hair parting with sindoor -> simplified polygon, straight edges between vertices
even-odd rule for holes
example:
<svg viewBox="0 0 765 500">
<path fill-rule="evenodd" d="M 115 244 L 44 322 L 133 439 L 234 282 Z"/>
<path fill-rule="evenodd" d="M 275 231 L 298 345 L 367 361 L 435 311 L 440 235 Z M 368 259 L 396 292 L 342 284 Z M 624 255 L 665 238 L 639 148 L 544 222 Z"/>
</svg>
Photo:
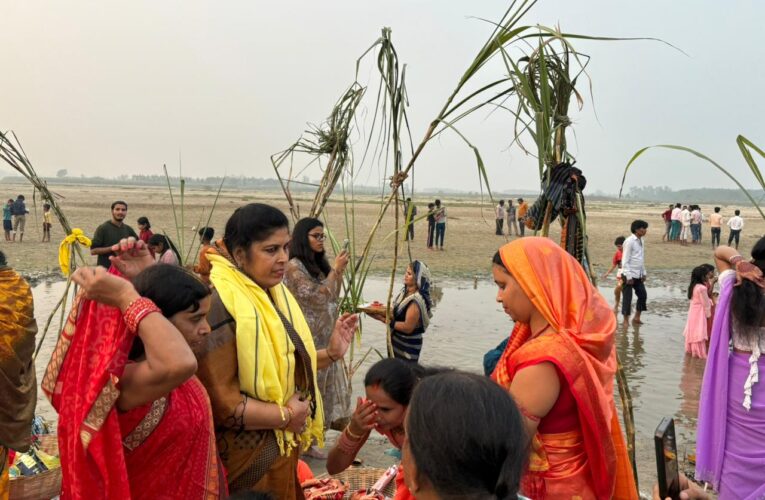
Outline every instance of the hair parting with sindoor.
<svg viewBox="0 0 765 500">
<path fill-rule="evenodd" d="M 441 499 L 468 499 L 472 500 L 517 499 L 521 478 L 527 459 L 529 444 L 522 416 L 509 393 L 487 377 L 459 371 L 451 371 L 433 375 L 422 380 L 414 391 L 408 411 L 406 429 L 409 449 L 413 456 L 417 472 L 417 481 L 427 480 Z"/>
<path fill-rule="evenodd" d="M 263 241 L 270 237 L 275 231 L 285 228 L 289 229 L 289 221 L 282 211 L 272 206 L 260 203 L 251 203 L 236 209 L 226 223 L 223 239 L 225 245 L 231 255 L 238 247 L 247 251 L 252 243 Z"/>
</svg>

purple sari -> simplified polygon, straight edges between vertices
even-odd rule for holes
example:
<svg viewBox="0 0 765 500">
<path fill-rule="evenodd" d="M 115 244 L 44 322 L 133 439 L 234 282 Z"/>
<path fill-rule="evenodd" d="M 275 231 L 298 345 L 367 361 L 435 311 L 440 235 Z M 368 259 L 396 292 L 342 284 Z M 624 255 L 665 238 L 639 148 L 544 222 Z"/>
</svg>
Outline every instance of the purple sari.
<svg viewBox="0 0 765 500">
<path fill-rule="evenodd" d="M 700 401 L 697 436 L 696 478 L 710 483 L 720 494 L 720 499 L 756 499 L 765 497 L 765 394 L 765 386 L 756 383 L 753 388 L 751 410 L 747 411 L 743 405 L 745 380 L 749 374 L 749 355 L 730 351 L 730 342 L 732 329 L 730 307 L 735 278 L 723 280 L 718 304 L 716 308 L 710 343 L 710 349 L 704 376 Z M 765 355 L 759 361 L 759 370 L 765 377 Z"/>
</svg>

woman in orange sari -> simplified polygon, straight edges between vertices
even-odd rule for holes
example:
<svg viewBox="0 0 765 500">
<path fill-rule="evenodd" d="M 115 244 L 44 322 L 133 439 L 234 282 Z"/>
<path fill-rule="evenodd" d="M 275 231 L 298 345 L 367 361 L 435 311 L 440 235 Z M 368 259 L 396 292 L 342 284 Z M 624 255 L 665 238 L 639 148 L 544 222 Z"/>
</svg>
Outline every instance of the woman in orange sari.
<svg viewBox="0 0 765 500">
<path fill-rule="evenodd" d="M 502 247 L 493 259 L 493 276 L 499 288 L 497 300 L 516 323 L 509 342 L 492 375 L 493 379 L 511 393 L 525 418 L 527 430 L 533 438 L 528 467 L 521 484 L 522 495 L 538 500 L 548 498 L 609 499 L 637 499 L 637 493 L 613 398 L 613 386 L 616 364 L 614 337 L 616 321 L 608 303 L 592 285 L 583 269 L 575 259 L 548 238 L 531 237 L 516 240 Z"/>
<path fill-rule="evenodd" d="M 103 268 L 80 268 L 71 277 L 84 290 L 76 299 L 45 374 L 42 387 L 59 414 L 58 434 L 63 476 L 62 498 L 108 498 L 215 499 L 227 497 L 226 482 L 217 452 L 210 403 L 204 388 L 194 375 L 197 366 L 194 352 L 211 330 L 205 319 L 210 303 L 210 289 L 189 272 L 177 266 L 152 265 L 129 281 Z M 120 244 L 128 245 L 150 261 L 151 257 L 145 244 L 132 240 Z M 144 267 L 133 261 L 133 270 Z"/>
</svg>

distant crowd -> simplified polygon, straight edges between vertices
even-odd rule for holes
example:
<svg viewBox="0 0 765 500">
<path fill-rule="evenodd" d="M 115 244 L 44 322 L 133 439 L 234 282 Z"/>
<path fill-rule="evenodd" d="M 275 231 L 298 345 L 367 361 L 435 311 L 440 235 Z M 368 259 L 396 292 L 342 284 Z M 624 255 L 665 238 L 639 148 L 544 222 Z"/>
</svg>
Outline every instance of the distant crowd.
<svg viewBox="0 0 765 500">
<path fill-rule="evenodd" d="M 693 244 L 700 244 L 702 240 L 704 222 L 709 222 L 712 248 L 716 248 L 720 243 L 723 225 L 725 221 L 720 207 L 715 207 L 714 212 L 707 217 L 703 214 L 699 205 L 684 205 L 677 203 L 668 207 L 662 214 L 665 225 L 665 230 L 662 241 L 678 243 L 684 245 Z M 728 219 L 726 224 L 729 229 L 727 245 L 734 244 L 737 250 L 739 244 L 741 232 L 744 226 L 744 221 L 740 214 L 740 210 L 736 209 L 733 216 Z"/>
</svg>

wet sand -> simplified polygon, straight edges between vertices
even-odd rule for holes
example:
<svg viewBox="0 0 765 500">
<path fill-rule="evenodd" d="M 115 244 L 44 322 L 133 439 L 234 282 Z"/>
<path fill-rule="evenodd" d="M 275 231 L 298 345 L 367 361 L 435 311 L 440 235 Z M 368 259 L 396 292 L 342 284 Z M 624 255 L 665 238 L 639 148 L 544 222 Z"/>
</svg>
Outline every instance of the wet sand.
<svg viewBox="0 0 765 500">
<path fill-rule="evenodd" d="M 684 351 L 683 329 L 687 307 L 683 286 L 675 285 L 679 273 L 661 272 L 655 275 L 649 289 L 649 312 L 644 316 L 645 324 L 638 327 L 617 328 L 616 344 L 627 374 L 632 395 L 636 425 L 636 444 L 641 491 L 648 492 L 656 477 L 653 442 L 653 432 L 661 417 L 667 415 L 675 418 L 680 460 L 693 450 L 698 402 L 704 362 L 686 357 Z M 451 366 L 478 373 L 482 372 L 482 356 L 507 336 L 512 328 L 512 322 L 494 300 L 496 288 L 487 278 L 476 281 L 439 279 L 433 294 L 439 299 L 431 325 L 426 335 L 421 362 L 427 365 Z M 34 289 L 38 321 L 42 327 L 51 309 L 63 292 L 63 282 L 38 284 Z M 371 346 L 385 353 L 384 329 L 381 323 L 364 318 L 361 344 L 354 347 L 354 359 L 358 361 Z M 392 447 L 383 439 L 374 438 L 359 454 L 366 466 L 387 467 L 395 459 L 383 452 Z M 380 277 L 367 281 L 365 300 L 383 299 L 387 292 L 388 282 Z M 40 380 L 55 343 L 55 326 L 48 334 L 37 363 L 37 371 Z M 379 358 L 373 351 L 352 378 L 354 398 L 363 394 L 363 375 L 368 367 Z M 55 419 L 55 413 L 41 394 L 38 400 L 38 412 L 49 419 Z M 323 462 L 311 459 L 309 463 L 317 474 L 324 472 Z M 613 300 L 609 282 L 601 289 L 608 300 Z M 327 440 L 331 442 L 335 434 L 330 432 Z M 621 409 L 617 393 L 616 400 L 620 413 Z"/>
</svg>

